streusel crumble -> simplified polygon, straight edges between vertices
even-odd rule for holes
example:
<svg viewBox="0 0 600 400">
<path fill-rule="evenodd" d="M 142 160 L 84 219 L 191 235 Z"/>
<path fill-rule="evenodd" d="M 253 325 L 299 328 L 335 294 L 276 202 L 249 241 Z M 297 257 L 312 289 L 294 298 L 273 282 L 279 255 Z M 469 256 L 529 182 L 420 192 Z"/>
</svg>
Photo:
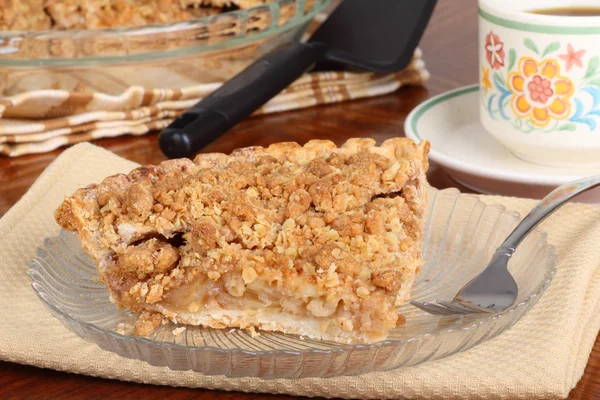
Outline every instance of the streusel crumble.
<svg viewBox="0 0 600 400">
<path fill-rule="evenodd" d="M 424 223 L 428 142 L 415 145 L 410 139 L 394 138 L 377 147 L 373 139 L 351 139 L 338 149 L 331 141 L 313 140 L 302 146 L 293 142 L 239 149 L 230 154 L 201 154 L 193 160 L 181 159 L 166 161 L 157 166 L 143 166 L 126 175 L 118 174 L 79 190 L 65 200 L 54 216 L 64 229 L 77 231 L 84 247 L 97 263 L 98 271 L 115 302 L 145 315 L 144 331 L 161 322 L 160 316 L 150 317 L 157 312 L 174 322 L 218 328 L 257 328 L 345 342 L 372 342 L 386 338 L 390 329 L 405 321 L 395 307 L 407 299 L 422 261 L 421 252 Z"/>
<path fill-rule="evenodd" d="M 31 30 L 100 29 L 138 26 L 169 23 L 218 14 L 225 11 L 238 8 L 244 9 L 254 7 L 273 0 L 0 0 L 0 30 Z"/>
</svg>

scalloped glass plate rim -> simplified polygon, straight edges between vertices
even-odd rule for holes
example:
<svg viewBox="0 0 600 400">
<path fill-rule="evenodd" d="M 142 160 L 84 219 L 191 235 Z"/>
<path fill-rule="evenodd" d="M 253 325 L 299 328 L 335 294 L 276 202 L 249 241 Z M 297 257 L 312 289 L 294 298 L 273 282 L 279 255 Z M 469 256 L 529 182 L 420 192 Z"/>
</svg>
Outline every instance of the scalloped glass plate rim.
<svg viewBox="0 0 600 400">
<path fill-rule="evenodd" d="M 243 349 L 224 349 L 212 346 L 184 346 L 176 343 L 156 341 L 148 338 L 125 335 L 106 329 L 100 328 L 94 324 L 82 321 L 64 312 L 59 308 L 47 301 L 42 293 L 35 288 L 36 282 L 31 273 L 35 273 L 34 268 L 35 258 L 29 262 L 28 274 L 32 280 L 32 287 L 38 297 L 45 305 L 72 322 L 102 334 L 108 334 L 117 340 L 138 342 L 162 348 L 174 349 L 207 351 L 225 354 L 235 353 L 256 356 L 323 354 L 333 354 L 356 350 L 366 350 L 379 347 L 396 346 L 416 340 L 420 337 L 441 336 L 457 330 L 457 328 L 452 328 L 422 333 L 407 339 L 389 339 L 369 344 L 353 344 L 335 343 L 341 347 L 327 349 L 279 350 L 259 350 L 255 351 Z M 490 320 L 500 318 L 514 312 L 519 308 L 527 305 L 533 300 L 540 297 L 549 286 L 556 272 L 556 255 L 554 246 L 547 244 L 547 234 L 536 227 L 539 238 L 545 242 L 550 253 L 551 265 L 546 272 L 540 286 L 525 299 L 506 310 L 487 314 L 478 314 L 483 317 L 459 329 L 469 330 Z M 519 212 L 508 210 L 505 206 L 498 204 L 485 204 L 476 195 L 462 194 L 456 189 L 443 189 L 438 192 L 475 197 L 479 203 L 483 203 L 486 207 L 494 207 L 503 212 L 513 212 L 518 219 Z M 508 328 L 514 326 L 526 313 L 509 323 Z M 467 350 L 477 345 L 467 346 Z"/>
</svg>

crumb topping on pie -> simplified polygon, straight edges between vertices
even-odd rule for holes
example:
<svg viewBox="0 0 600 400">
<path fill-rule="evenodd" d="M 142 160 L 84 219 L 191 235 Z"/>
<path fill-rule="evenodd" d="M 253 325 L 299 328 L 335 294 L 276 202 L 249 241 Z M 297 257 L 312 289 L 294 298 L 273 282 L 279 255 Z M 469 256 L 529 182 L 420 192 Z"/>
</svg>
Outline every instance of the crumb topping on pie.
<svg viewBox="0 0 600 400">
<path fill-rule="evenodd" d="M 372 342 L 386 337 L 388 331 L 404 321 L 394 307 L 406 300 L 421 263 L 428 143 L 415 144 L 409 139 L 395 137 L 378 146 L 373 139 L 351 139 L 338 149 L 331 141 L 313 140 L 302 146 L 292 142 L 239 149 L 230 154 L 201 154 L 193 160 L 179 159 L 166 161 L 157 166 L 142 166 L 127 174 L 119 174 L 79 190 L 65 200 L 55 214 L 56 221 L 65 229 L 77 231 L 84 247 L 97 263 L 99 274 L 116 302 L 138 312 L 159 312 L 174 322 L 222 328 L 231 327 L 275 330 L 319 338 L 357 342 Z"/>
<path fill-rule="evenodd" d="M 244 9 L 254 7 L 273 0 L 0 0 L 0 30 L 42 30 L 55 29 L 59 30 L 70 29 L 102 29 L 120 27 L 128 27 L 167 23 L 188 20 L 213 15 L 236 8 Z"/>
</svg>

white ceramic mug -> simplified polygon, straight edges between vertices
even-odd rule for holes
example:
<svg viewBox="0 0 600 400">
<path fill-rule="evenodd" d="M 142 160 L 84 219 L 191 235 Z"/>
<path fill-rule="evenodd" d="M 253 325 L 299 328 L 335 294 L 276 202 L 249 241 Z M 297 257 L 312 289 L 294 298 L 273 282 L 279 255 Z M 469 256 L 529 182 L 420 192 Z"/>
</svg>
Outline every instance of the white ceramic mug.
<svg viewBox="0 0 600 400">
<path fill-rule="evenodd" d="M 487 131 L 519 157 L 529 162 L 560 167 L 600 165 L 600 16 L 562 16 L 537 14 L 530 11 L 570 7 L 586 7 L 600 9 L 599 0 L 479 0 L 480 106 L 480 119 Z"/>
</svg>

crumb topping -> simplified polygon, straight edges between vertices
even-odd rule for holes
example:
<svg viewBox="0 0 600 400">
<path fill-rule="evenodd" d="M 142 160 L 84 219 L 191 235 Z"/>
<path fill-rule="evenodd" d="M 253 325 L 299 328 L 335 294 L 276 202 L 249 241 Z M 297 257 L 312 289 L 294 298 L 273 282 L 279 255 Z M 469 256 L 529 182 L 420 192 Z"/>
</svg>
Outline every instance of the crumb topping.
<svg viewBox="0 0 600 400">
<path fill-rule="evenodd" d="M 255 7 L 271 0 L 0 0 L 0 30 L 29 30 L 102 29 L 120 27 L 128 27 L 168 23 L 193 19 L 217 14 L 234 9 L 243 9 Z"/>
<path fill-rule="evenodd" d="M 159 313 L 144 312 L 140 316 L 136 322 L 134 327 L 134 331 L 135 335 L 139 336 L 148 337 L 153 333 L 156 328 L 160 326 L 163 320 L 163 316 Z"/>
</svg>

